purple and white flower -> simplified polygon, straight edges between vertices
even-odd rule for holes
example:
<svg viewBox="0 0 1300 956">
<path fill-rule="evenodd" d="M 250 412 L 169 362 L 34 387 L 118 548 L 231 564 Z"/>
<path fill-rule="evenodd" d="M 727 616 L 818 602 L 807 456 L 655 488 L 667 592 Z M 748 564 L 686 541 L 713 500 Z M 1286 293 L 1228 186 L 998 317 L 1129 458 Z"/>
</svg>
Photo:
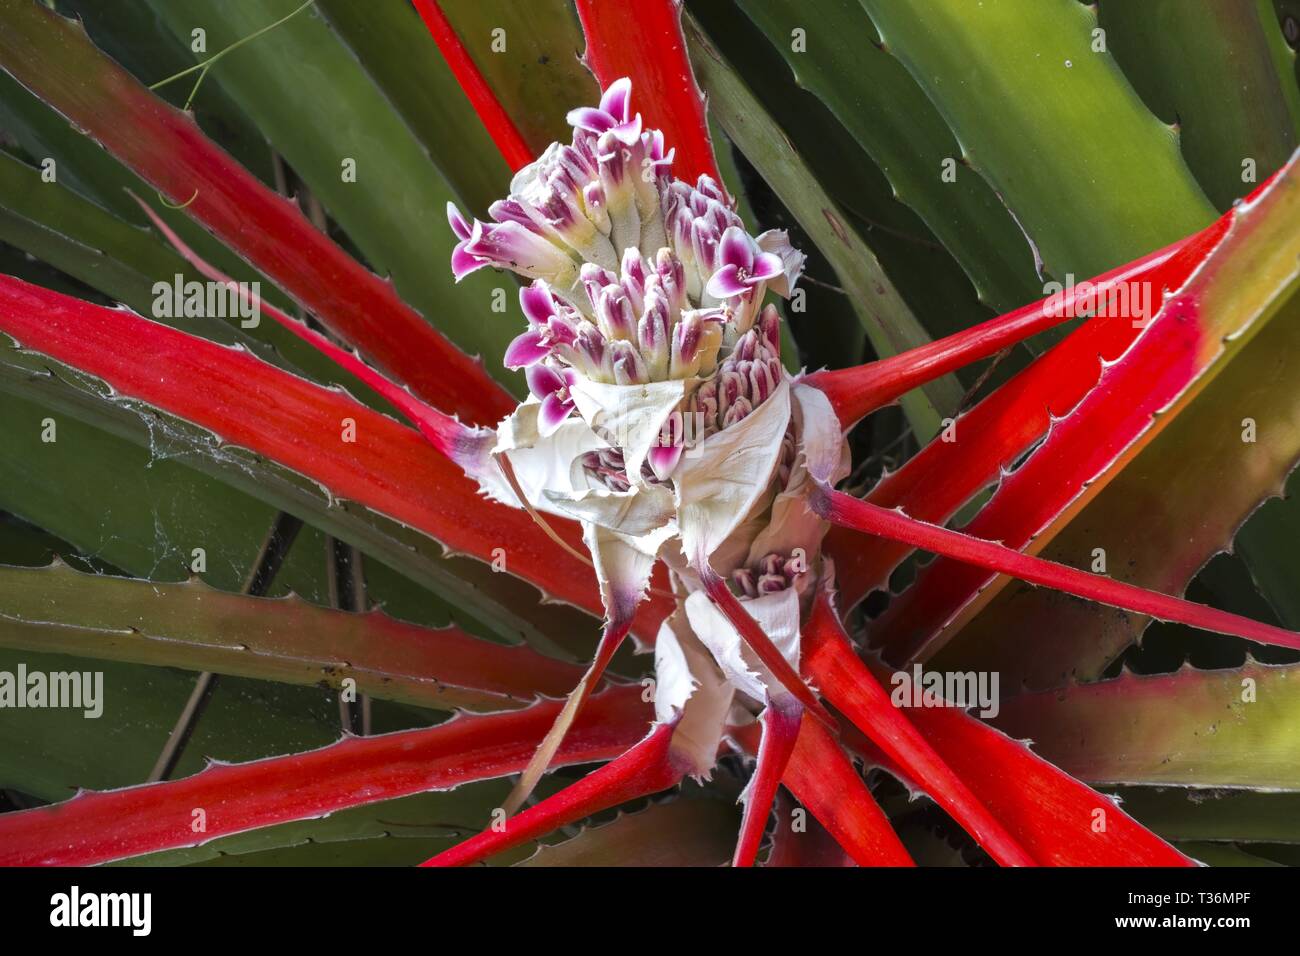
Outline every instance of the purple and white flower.
<svg viewBox="0 0 1300 956">
<path fill-rule="evenodd" d="M 559 347 L 576 347 L 579 327 L 584 320 L 572 307 L 554 297 L 545 281 L 538 280 L 520 291 L 521 308 L 530 326 L 512 341 L 506 350 L 504 364 L 511 369 L 525 368 L 534 365 L 550 355 Z"/>
<path fill-rule="evenodd" d="M 555 369 L 540 363 L 527 367 L 526 376 L 531 393 L 542 402 L 538 417 L 538 430 L 542 437 L 548 437 L 555 433 L 574 409 L 574 403 L 569 390 L 579 376 L 571 369 Z"/>
<path fill-rule="evenodd" d="M 739 226 L 731 226 L 723 234 L 719 243 L 717 257 L 718 269 L 710 278 L 706 288 L 709 294 L 720 300 L 748 294 L 784 273 L 784 264 L 781 258 L 775 254 L 762 251 L 755 240 Z"/>
<path fill-rule="evenodd" d="M 599 107 L 576 108 L 567 114 L 566 119 L 569 124 L 599 136 L 608 133 L 614 138 L 626 145 L 631 145 L 639 141 L 641 134 L 641 114 L 631 115 L 631 81 L 627 78 L 620 78 L 603 92 Z"/>
</svg>

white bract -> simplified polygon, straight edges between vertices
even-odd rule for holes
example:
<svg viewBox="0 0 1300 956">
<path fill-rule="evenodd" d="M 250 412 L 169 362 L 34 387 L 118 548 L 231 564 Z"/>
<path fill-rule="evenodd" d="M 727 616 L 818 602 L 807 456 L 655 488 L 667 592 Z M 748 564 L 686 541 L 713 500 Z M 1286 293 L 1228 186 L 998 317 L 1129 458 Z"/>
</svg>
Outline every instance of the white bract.
<svg viewBox="0 0 1300 956">
<path fill-rule="evenodd" d="M 845 475 L 849 460 L 836 417 L 824 395 L 793 378 L 780 362 L 780 315 L 765 295 L 790 296 L 805 261 L 782 230 L 751 236 L 718 185 L 705 175 L 694 185 L 672 179 L 662 136 L 630 111 L 630 82 L 621 79 L 606 91 L 598 108 L 572 111 L 573 143 L 555 144 L 513 179 L 510 197 L 491 206 L 492 222 L 468 221 L 452 206 L 448 216 L 459 240 L 452 266 L 458 278 L 485 266 L 503 267 L 533 280 L 519 295 L 527 326 L 507 350 L 506 365 L 525 370 L 532 396 L 501 424 L 475 472 L 487 495 L 505 502 L 581 521 L 610 621 L 628 622 L 646 593 L 656 560 L 667 564 L 679 608 L 662 626 L 655 645 L 657 718 L 675 723 L 674 746 L 700 775 L 711 769 L 725 724 L 752 716 L 780 686 L 700 586 L 707 567 L 729 580 L 736 596 L 790 663 L 798 667 L 800 618 L 821 568 L 820 545 L 827 526 L 806 506 L 812 473 L 835 482 Z"/>
</svg>

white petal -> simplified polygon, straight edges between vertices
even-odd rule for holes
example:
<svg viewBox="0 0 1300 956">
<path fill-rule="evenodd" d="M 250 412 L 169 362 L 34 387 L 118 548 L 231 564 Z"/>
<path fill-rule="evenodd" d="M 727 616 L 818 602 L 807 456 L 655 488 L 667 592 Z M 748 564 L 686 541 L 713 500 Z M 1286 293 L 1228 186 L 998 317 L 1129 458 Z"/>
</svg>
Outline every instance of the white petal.
<svg viewBox="0 0 1300 956">
<path fill-rule="evenodd" d="M 584 540 L 591 555 L 599 584 L 603 603 L 611 620 L 624 621 L 629 619 L 645 595 L 656 558 L 654 549 L 647 551 L 640 542 L 595 524 L 583 523 Z"/>
<path fill-rule="evenodd" d="M 680 716 L 671 745 L 677 755 L 690 761 L 695 775 L 704 775 L 713 767 L 734 696 L 734 686 L 725 679 L 708 651 L 693 634 L 683 612 L 678 610 L 663 623 L 657 637 L 655 651 L 655 708 L 657 721 L 668 722 Z"/>
<path fill-rule="evenodd" d="M 803 550 L 809 570 L 816 571 L 816 562 L 828 525 L 807 506 L 807 497 L 814 487 L 808 473 L 818 474 L 833 484 L 843 479 L 851 469 L 850 455 L 837 418 L 825 394 L 818 389 L 796 382 L 792 388 L 797 440 L 797 457 L 786 489 L 777 495 L 771 507 L 770 523 L 752 540 L 747 553 L 738 563 L 749 566 L 771 552 L 789 555 L 796 547 Z"/>
<path fill-rule="evenodd" d="M 574 462 L 581 454 L 607 446 L 582 419 L 570 417 L 552 435 L 542 437 L 537 422 L 540 403 L 532 396 L 498 425 L 496 444 L 492 453 L 507 455 L 516 478 L 530 504 L 539 511 L 568 515 L 566 511 L 558 510 L 545 493 L 550 491 L 563 495 L 576 494 L 585 489 L 575 487 L 572 479 Z M 496 467 L 490 467 L 475 476 L 484 492 L 493 499 L 515 507 L 519 506 L 517 496 Z"/>
<path fill-rule="evenodd" d="M 784 687 L 761 662 L 722 613 L 703 592 L 694 592 L 686 599 L 685 607 L 693 631 L 708 649 L 727 678 L 740 690 L 760 703 L 765 701 L 769 690 L 775 693 L 784 693 Z M 799 595 L 793 588 L 750 599 L 741 599 L 741 604 L 797 671 L 799 658 L 800 614 Z"/>
<path fill-rule="evenodd" d="M 824 480 L 834 484 L 846 477 L 850 469 L 849 454 L 838 417 L 825 393 L 819 389 L 803 383 L 796 383 L 792 388 L 799 431 L 799 450 L 804 457 L 807 469 L 819 480 Z"/>
<path fill-rule="evenodd" d="M 547 490 L 544 494 L 554 510 L 580 520 L 616 530 L 634 539 L 652 535 L 659 536 L 658 543 L 675 533 L 675 506 L 672 494 L 665 487 L 651 485 L 643 488 L 634 488 L 626 492 L 617 492 L 595 488 L 573 493 Z"/>
<path fill-rule="evenodd" d="M 736 528 L 751 518 L 751 510 L 765 498 L 780 459 L 783 441 L 791 413 L 789 383 L 783 380 L 775 392 L 752 413 L 741 421 L 717 433 L 685 453 L 674 477 L 678 500 L 678 517 L 684 553 L 693 561 L 701 553 L 711 556 Z M 729 569 L 718 567 L 719 573 L 728 573 Z"/>
<path fill-rule="evenodd" d="M 665 421 L 695 385 L 695 380 L 675 380 L 636 385 L 598 384 L 582 377 L 569 388 L 579 414 L 598 435 L 605 437 L 609 444 L 623 448 L 627 475 L 634 485 L 642 484 L 641 470 L 650 448 L 657 443 Z"/>
<path fill-rule="evenodd" d="M 788 233 L 784 230 L 768 230 L 757 237 L 757 244 L 762 251 L 777 255 L 782 261 L 783 273 L 768 282 L 768 286 L 776 293 L 784 298 L 790 298 L 793 289 L 802 273 L 806 257 L 803 253 L 793 247 L 789 241 Z"/>
</svg>

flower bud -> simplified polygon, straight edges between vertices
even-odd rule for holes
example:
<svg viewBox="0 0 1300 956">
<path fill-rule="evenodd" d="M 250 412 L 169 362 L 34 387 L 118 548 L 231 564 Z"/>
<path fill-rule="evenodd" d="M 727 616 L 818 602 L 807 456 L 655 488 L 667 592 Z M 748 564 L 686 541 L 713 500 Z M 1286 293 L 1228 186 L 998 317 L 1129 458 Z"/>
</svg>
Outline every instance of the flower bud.
<svg viewBox="0 0 1300 956">
<path fill-rule="evenodd" d="M 607 343 L 606 359 L 613 382 L 619 385 L 630 385 L 643 384 L 649 381 L 648 370 L 637 348 L 628 340 L 620 339 Z"/>
<path fill-rule="evenodd" d="M 753 598 L 759 596 L 755 576 L 751 569 L 742 567 L 734 570 L 731 576 L 733 582 L 742 597 Z"/>
<path fill-rule="evenodd" d="M 653 285 L 645 303 L 645 311 L 638 324 L 638 343 L 642 356 L 646 363 L 650 379 L 657 381 L 667 379 L 669 373 L 671 349 L 670 343 L 669 308 L 666 299 Z"/>
<path fill-rule="evenodd" d="M 631 303 L 619 285 L 610 285 L 601 290 L 596 306 L 595 313 L 597 325 L 608 340 L 625 339 L 630 340 L 636 337 L 636 322 Z"/>
<path fill-rule="evenodd" d="M 627 477 L 623 451 L 613 448 L 605 448 L 585 453 L 579 460 L 580 465 L 594 481 L 613 491 L 622 493 L 630 490 L 630 482 Z"/>
<path fill-rule="evenodd" d="M 601 136 L 597 144 L 597 158 L 600 182 L 606 198 L 606 206 L 611 224 L 610 240 L 618 254 L 630 247 L 639 247 L 640 237 L 640 215 L 635 202 L 634 189 L 635 171 L 629 168 L 632 157 L 629 149 L 608 133 Z"/>
<path fill-rule="evenodd" d="M 667 299 L 671 313 L 675 314 L 689 310 L 685 284 L 685 270 L 682 262 L 670 249 L 662 248 L 656 254 L 655 267 L 657 277 Z"/>
<path fill-rule="evenodd" d="M 721 344 L 721 321 L 716 312 L 709 310 L 694 310 L 683 314 L 674 330 L 670 368 L 670 378 L 678 379 L 711 374 L 716 366 L 717 351 Z"/>
<path fill-rule="evenodd" d="M 634 313 L 640 315 L 644 307 L 644 298 L 647 278 L 649 273 L 646 263 L 637 249 L 630 248 L 625 251 L 621 265 L 621 285 L 631 303 Z"/>
</svg>

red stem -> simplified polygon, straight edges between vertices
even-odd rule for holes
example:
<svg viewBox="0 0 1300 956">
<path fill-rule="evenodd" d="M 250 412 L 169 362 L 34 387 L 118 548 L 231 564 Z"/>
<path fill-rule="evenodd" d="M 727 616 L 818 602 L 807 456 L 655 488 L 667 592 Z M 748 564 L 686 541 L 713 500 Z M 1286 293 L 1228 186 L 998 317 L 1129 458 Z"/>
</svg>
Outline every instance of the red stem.
<svg viewBox="0 0 1300 956">
<path fill-rule="evenodd" d="M 438 4 L 435 0 L 411 0 L 461 87 L 508 165 L 515 172 L 532 162 L 535 157 L 522 135 L 491 89 Z"/>
<path fill-rule="evenodd" d="M 1300 634 L 1198 604 L 1092 574 L 1009 549 L 1000 544 L 976 538 L 913 519 L 897 511 L 882 508 L 843 493 L 823 488 L 812 500 L 814 510 L 832 523 L 900 542 L 973 565 L 1121 609 L 1146 614 L 1156 618 L 1273 645 L 1300 649 Z"/>
<path fill-rule="evenodd" d="M 999 864 L 1006 866 L 1036 866 L 1034 858 L 1014 839 L 891 701 L 890 696 L 856 655 L 832 605 L 828 591 L 822 589 L 801 634 L 805 672 L 817 675 L 817 681 L 831 703 L 904 769 L 910 777 L 979 842 Z"/>
</svg>

